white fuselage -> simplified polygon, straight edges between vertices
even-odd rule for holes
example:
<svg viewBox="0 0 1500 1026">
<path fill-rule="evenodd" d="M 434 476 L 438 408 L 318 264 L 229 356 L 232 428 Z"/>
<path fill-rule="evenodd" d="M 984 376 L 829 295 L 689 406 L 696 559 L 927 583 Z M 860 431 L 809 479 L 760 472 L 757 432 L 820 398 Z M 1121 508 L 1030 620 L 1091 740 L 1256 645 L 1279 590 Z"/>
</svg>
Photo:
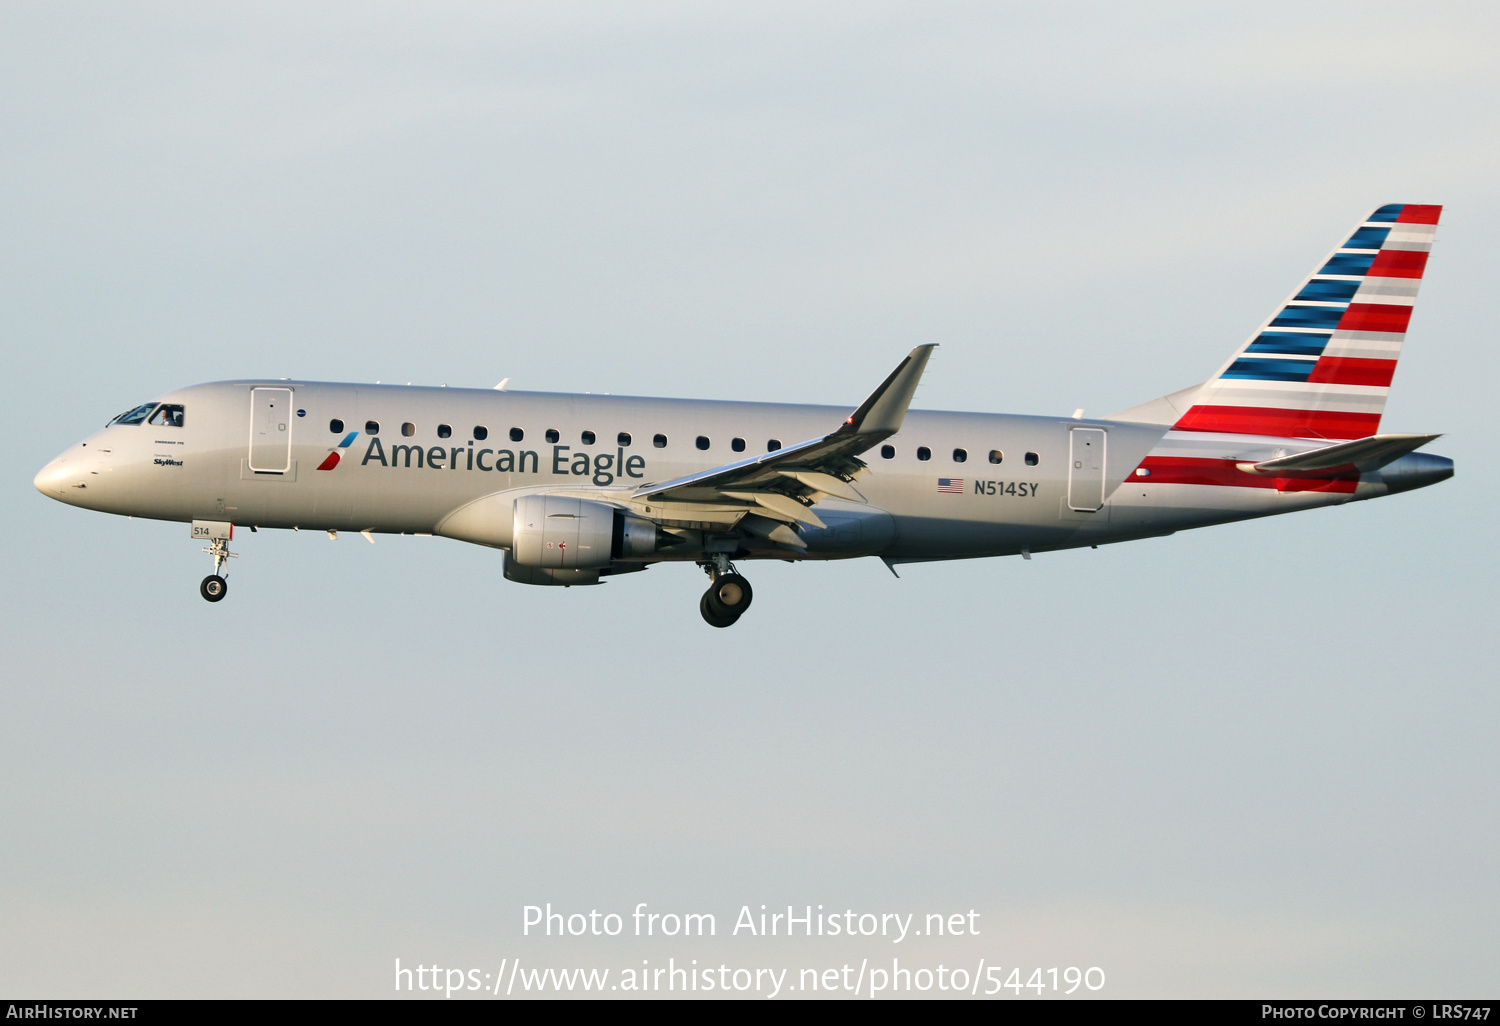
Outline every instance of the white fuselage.
<svg viewBox="0 0 1500 1026">
<path fill-rule="evenodd" d="M 160 398 L 183 408 L 182 425 L 113 424 L 61 455 L 37 475 L 37 488 L 63 502 L 111 513 L 176 521 L 225 521 L 244 526 L 444 535 L 509 549 L 505 509 L 520 495 L 544 490 L 603 501 L 662 521 L 698 528 L 697 541 L 651 559 L 699 559 L 720 526 L 631 497 L 644 485 L 667 481 L 824 435 L 848 415 L 842 407 L 289 381 L 231 381 L 192 386 Z M 1345 492 L 1162 482 L 1138 474 L 1143 461 L 1173 444 L 1164 425 L 1059 418 L 911 410 L 898 433 L 862 457 L 869 467 L 852 482 L 865 502 L 828 498 L 812 508 L 827 526 L 805 532 L 806 552 L 740 542 L 739 558 L 841 558 L 876 554 L 894 562 L 1002 555 L 1105 543 L 1386 494 L 1379 472 L 1365 475 Z M 1253 460 L 1317 447 L 1318 441 L 1200 435 L 1192 443 Z M 1073 450 L 1079 428 L 1099 438 L 1103 501 L 1093 510 Z"/>
</svg>

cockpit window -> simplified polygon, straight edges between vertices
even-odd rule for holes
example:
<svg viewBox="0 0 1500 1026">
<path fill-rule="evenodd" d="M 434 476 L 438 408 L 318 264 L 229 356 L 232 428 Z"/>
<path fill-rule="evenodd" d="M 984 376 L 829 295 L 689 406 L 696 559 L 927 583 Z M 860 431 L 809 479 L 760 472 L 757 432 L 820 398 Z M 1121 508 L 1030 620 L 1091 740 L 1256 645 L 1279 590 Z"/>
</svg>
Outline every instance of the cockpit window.
<svg viewBox="0 0 1500 1026">
<path fill-rule="evenodd" d="M 176 404 L 163 404 L 149 420 L 150 425 L 182 428 L 184 423 L 184 406 Z"/>
<path fill-rule="evenodd" d="M 116 417 L 110 424 L 124 424 L 137 425 L 143 422 L 156 407 L 157 403 L 148 403 L 137 407 Z"/>
</svg>

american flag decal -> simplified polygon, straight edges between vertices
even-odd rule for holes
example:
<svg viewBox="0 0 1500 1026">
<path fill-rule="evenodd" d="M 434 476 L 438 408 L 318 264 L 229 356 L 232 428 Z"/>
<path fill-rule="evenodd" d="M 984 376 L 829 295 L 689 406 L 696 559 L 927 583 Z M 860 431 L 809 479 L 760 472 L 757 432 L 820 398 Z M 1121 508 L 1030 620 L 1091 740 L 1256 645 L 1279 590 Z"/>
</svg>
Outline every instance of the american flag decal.
<svg viewBox="0 0 1500 1026">
<path fill-rule="evenodd" d="M 938 493 L 963 494 L 964 490 L 964 479 L 943 478 L 939 478 L 937 488 Z"/>
</svg>

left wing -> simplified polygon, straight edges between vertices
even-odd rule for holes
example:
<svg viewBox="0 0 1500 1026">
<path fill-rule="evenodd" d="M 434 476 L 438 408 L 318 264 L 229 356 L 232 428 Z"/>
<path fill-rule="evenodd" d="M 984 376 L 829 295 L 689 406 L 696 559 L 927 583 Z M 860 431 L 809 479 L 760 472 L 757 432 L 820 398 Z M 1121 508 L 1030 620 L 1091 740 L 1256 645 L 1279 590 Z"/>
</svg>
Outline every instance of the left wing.
<svg viewBox="0 0 1500 1026">
<path fill-rule="evenodd" d="M 880 385 L 837 429 L 827 435 L 782 449 L 664 483 L 645 485 L 632 494 L 638 500 L 678 503 L 742 504 L 771 519 L 823 527 L 822 521 L 806 507 L 828 495 L 863 503 L 865 499 L 850 483 L 867 466 L 858 456 L 898 431 L 935 344 L 915 347 Z"/>
</svg>

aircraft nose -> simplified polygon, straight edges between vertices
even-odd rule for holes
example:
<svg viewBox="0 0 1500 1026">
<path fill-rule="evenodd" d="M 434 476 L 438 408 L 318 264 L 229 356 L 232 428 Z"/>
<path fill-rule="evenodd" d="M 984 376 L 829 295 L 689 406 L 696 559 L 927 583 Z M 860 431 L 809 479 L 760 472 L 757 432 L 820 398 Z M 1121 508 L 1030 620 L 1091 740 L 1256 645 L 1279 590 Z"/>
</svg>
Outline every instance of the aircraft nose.
<svg viewBox="0 0 1500 1026">
<path fill-rule="evenodd" d="M 33 481 L 34 487 L 46 496 L 63 501 L 69 501 L 73 498 L 72 493 L 85 491 L 87 483 L 83 479 L 88 473 L 76 460 L 70 458 L 69 454 L 64 454 L 51 461 L 38 472 Z"/>
</svg>

